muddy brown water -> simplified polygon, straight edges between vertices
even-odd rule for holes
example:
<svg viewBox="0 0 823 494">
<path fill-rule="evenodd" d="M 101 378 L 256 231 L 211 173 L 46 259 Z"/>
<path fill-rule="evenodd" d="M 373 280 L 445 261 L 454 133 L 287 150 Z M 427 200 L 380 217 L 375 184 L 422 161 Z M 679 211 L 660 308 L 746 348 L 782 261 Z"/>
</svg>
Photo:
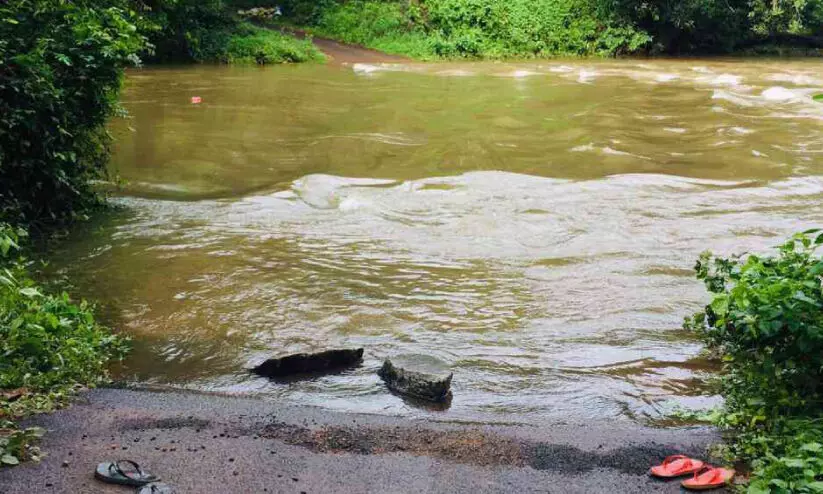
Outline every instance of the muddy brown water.
<svg viewBox="0 0 823 494">
<path fill-rule="evenodd" d="M 819 61 L 645 61 L 307 66 L 150 68 L 129 73 L 123 102 L 131 117 L 111 124 L 117 140 L 112 167 L 124 183 L 113 199 L 124 208 L 81 229 L 53 255 L 52 270 L 70 277 L 77 293 L 99 301 L 106 322 L 134 336 L 134 351 L 115 376 L 126 381 L 199 390 L 259 395 L 274 400 L 356 411 L 486 420 L 657 419 L 676 406 L 705 407 L 718 403 L 700 382 L 712 369 L 699 359 L 700 343 L 680 328 L 682 319 L 707 301 L 691 269 L 700 252 L 766 251 L 792 232 L 823 223 L 823 105 L 811 99 L 823 89 L 823 67 Z M 454 367 L 454 401 L 448 411 L 425 411 L 388 393 L 374 374 L 384 357 L 403 351 L 439 356 Z M 270 355 L 343 346 L 365 346 L 366 360 L 360 369 L 303 381 L 276 384 L 243 371 Z"/>
</svg>

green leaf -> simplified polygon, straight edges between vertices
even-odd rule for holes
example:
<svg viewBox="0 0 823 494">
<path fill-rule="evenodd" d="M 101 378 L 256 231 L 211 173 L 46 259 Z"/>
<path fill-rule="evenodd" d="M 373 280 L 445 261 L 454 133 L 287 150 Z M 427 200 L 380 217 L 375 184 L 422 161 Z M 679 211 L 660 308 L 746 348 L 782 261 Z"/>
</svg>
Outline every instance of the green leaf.
<svg viewBox="0 0 823 494">
<path fill-rule="evenodd" d="M 794 295 L 793 298 L 816 306 L 820 306 L 820 303 L 813 299 L 809 297 L 804 293 L 803 292 L 798 290 Z"/>
<path fill-rule="evenodd" d="M 819 94 L 817 94 L 812 97 L 813 100 L 819 102 L 823 102 L 823 93 Z"/>
<path fill-rule="evenodd" d="M 771 494 L 771 489 L 767 487 L 756 486 L 754 485 L 750 485 L 746 492 L 748 493 L 746 494 Z"/>
<path fill-rule="evenodd" d="M 42 295 L 38 289 L 32 287 L 28 287 L 26 288 L 20 289 L 20 293 L 25 296 L 31 298 L 35 297 L 42 296 Z"/>
<path fill-rule="evenodd" d="M 10 465 L 11 466 L 18 465 L 20 462 L 18 458 L 9 454 L 7 454 L 0 457 L 0 464 Z"/>
<path fill-rule="evenodd" d="M 55 57 L 62 63 L 67 66 L 71 66 L 72 64 L 71 59 L 67 56 L 64 54 L 56 54 Z"/>
<path fill-rule="evenodd" d="M 712 310 L 716 315 L 721 316 L 725 316 L 728 311 L 729 305 L 729 299 L 727 295 L 717 295 L 712 301 L 710 305 Z"/>
<path fill-rule="evenodd" d="M 44 429 L 40 427 L 34 427 L 27 429 L 27 432 L 31 434 L 34 437 L 38 438 L 42 438 L 45 434 L 46 433 L 45 429 Z"/>
</svg>

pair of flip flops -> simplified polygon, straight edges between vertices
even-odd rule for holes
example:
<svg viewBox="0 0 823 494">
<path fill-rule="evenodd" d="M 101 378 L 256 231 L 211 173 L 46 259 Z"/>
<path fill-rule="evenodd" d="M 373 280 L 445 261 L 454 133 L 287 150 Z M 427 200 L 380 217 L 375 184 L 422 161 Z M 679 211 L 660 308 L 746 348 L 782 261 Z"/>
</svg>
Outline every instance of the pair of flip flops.
<svg viewBox="0 0 823 494">
<path fill-rule="evenodd" d="M 130 460 L 119 460 L 114 462 L 103 462 L 98 465 L 95 472 L 95 477 L 99 480 L 107 483 L 130 486 L 138 488 L 137 494 L 174 494 L 173 490 L 170 486 L 159 482 L 160 478 L 155 475 L 146 472 L 136 463 Z"/>
<path fill-rule="evenodd" d="M 671 479 L 689 475 L 693 475 L 692 479 L 687 479 L 681 482 L 683 488 L 691 490 L 707 490 L 719 488 L 728 484 L 733 478 L 735 474 L 734 470 L 723 468 L 714 467 L 703 462 L 683 455 L 674 455 L 666 458 L 661 465 L 653 466 L 649 472 L 652 476 L 664 479 Z"/>
</svg>

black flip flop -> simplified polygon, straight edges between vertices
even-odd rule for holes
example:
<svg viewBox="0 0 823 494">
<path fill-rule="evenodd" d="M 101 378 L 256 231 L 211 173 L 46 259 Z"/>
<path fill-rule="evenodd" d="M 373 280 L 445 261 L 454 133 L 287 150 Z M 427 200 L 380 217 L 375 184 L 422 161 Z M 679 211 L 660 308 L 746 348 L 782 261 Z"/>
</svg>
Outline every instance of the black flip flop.
<svg viewBox="0 0 823 494">
<path fill-rule="evenodd" d="M 160 480 L 157 476 L 144 472 L 138 464 L 130 460 L 119 460 L 115 462 L 105 462 L 98 465 L 94 476 L 99 480 L 108 483 L 138 487 L 141 487 Z M 124 465 L 134 467 L 128 470 L 123 469 Z"/>
<path fill-rule="evenodd" d="M 137 494 L 174 494 L 174 491 L 171 486 L 163 483 L 150 483 L 138 489 Z"/>
</svg>

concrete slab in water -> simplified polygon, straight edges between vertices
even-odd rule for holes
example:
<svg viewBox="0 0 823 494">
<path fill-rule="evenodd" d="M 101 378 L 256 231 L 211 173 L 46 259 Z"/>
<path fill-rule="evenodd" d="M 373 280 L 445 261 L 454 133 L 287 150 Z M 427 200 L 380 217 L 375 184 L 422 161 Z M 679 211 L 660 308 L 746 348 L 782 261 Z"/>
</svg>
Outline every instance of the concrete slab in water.
<svg viewBox="0 0 823 494">
<path fill-rule="evenodd" d="M 451 397 L 450 387 L 453 376 L 446 363 L 432 356 L 419 354 L 405 354 L 386 359 L 383 366 L 378 373 L 390 389 L 399 393 L 417 398 L 438 402 L 446 400 Z"/>
</svg>

